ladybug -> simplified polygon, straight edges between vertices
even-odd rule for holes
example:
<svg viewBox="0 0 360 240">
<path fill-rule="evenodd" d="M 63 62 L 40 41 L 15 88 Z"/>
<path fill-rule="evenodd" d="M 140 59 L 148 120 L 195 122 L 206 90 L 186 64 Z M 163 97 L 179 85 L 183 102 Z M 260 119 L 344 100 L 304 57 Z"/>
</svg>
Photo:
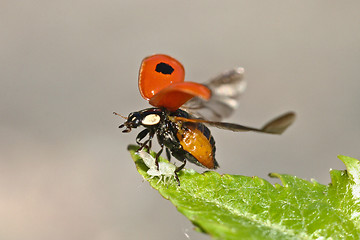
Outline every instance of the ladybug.
<svg viewBox="0 0 360 240">
<path fill-rule="evenodd" d="M 224 73 L 204 84 L 184 81 L 185 71 L 181 63 L 168 55 L 157 54 L 145 58 L 141 64 L 138 81 L 138 85 L 141 96 L 154 107 L 130 113 L 125 122 L 118 128 L 125 128 L 122 132 L 127 133 L 140 126 L 145 128 L 136 136 L 136 142 L 140 147 L 138 151 L 151 149 L 153 139 L 156 134 L 161 150 L 156 154 L 155 163 L 158 168 L 158 159 L 165 147 L 168 160 L 172 156 L 184 163 L 175 170 L 175 174 L 183 168 L 187 161 L 208 169 L 215 169 L 220 167 L 215 158 L 216 146 L 208 126 L 214 126 L 219 128 L 238 132 L 251 131 L 274 134 L 280 134 L 294 122 L 295 115 L 292 111 L 278 117 L 259 129 L 231 123 L 221 122 L 222 118 L 230 115 L 237 106 L 237 100 L 245 88 L 246 83 L 243 79 L 244 68 L 237 68 Z"/>
</svg>

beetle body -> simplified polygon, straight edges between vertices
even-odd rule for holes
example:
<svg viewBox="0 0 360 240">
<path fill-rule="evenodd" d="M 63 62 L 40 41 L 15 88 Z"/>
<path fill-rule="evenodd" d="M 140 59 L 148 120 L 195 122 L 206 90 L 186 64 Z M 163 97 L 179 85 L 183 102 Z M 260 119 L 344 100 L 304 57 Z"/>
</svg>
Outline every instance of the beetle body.
<svg viewBox="0 0 360 240">
<path fill-rule="evenodd" d="M 176 120 L 179 118 L 194 119 L 191 115 L 181 109 L 171 112 L 163 108 L 150 108 L 136 112 L 130 113 L 127 121 L 119 127 L 126 127 L 125 132 L 129 132 L 132 128 L 136 128 L 141 125 L 146 129 L 139 133 L 137 137 L 137 142 L 141 148 L 147 147 L 150 148 L 153 137 L 156 136 L 161 147 L 161 151 L 157 154 L 160 155 L 164 147 L 166 147 L 174 157 L 180 161 L 185 163 L 187 160 L 197 165 L 211 169 L 215 169 L 219 166 L 215 158 L 215 142 L 209 129 L 204 124 L 197 122 L 184 122 L 180 120 Z M 141 142 L 147 135 L 148 139 L 143 142 Z"/>
</svg>

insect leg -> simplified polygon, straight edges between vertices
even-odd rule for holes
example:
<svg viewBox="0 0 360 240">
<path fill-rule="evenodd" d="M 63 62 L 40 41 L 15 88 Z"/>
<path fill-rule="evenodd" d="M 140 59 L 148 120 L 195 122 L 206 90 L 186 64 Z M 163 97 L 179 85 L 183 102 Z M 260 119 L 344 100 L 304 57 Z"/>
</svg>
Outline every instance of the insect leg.
<svg viewBox="0 0 360 240">
<path fill-rule="evenodd" d="M 163 138 L 159 137 L 159 134 L 158 136 L 158 141 L 161 148 L 160 150 L 156 155 L 155 159 L 155 163 L 157 167 L 157 170 L 159 170 L 159 163 L 158 159 L 162 152 L 164 148 L 164 143 Z"/>
<path fill-rule="evenodd" d="M 175 173 L 176 173 L 182 170 L 186 164 L 186 160 L 184 160 L 184 163 L 178 167 L 176 168 Z"/>
<path fill-rule="evenodd" d="M 141 144 L 140 143 L 140 148 L 136 151 L 141 151 L 145 146 L 149 151 L 151 147 L 151 142 L 153 137 L 155 133 L 154 131 L 148 131 L 149 133 L 149 137 L 146 141 Z M 145 131 L 143 131 L 139 133 L 139 135 L 143 132 Z M 149 146 L 146 145 L 149 143 Z"/>
<path fill-rule="evenodd" d="M 150 139 L 148 147 L 148 152 L 149 152 L 152 146 L 152 141 Z"/>
<path fill-rule="evenodd" d="M 181 166 L 177 167 L 175 171 L 174 170 L 174 175 L 176 180 L 178 184 L 179 187 L 180 185 L 180 181 L 177 174 L 179 171 L 183 169 L 186 164 L 186 160 L 184 160 L 184 162 Z"/>
<path fill-rule="evenodd" d="M 179 187 L 180 185 L 180 181 L 176 172 L 175 173 L 174 175 L 176 180 L 178 184 Z"/>
<path fill-rule="evenodd" d="M 169 161 L 170 163 L 171 158 L 171 154 L 169 149 L 167 147 L 166 150 L 166 154 L 167 158 Z"/>
<path fill-rule="evenodd" d="M 148 134 L 149 134 L 150 131 L 147 129 L 145 129 L 139 133 L 136 138 L 136 143 L 139 145 L 141 145 L 140 141 Z"/>
</svg>

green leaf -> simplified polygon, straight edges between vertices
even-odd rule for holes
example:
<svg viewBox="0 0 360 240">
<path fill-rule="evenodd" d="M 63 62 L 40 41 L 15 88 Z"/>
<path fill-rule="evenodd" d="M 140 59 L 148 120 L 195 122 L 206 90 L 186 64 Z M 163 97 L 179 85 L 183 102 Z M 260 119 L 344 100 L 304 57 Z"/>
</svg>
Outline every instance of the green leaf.
<svg viewBox="0 0 360 240">
<path fill-rule="evenodd" d="M 330 172 L 332 182 L 326 186 L 314 181 L 310 182 L 290 175 L 273 173 L 269 176 L 281 179 L 282 185 L 277 184 L 273 185 L 262 178 L 233 175 L 220 175 L 216 172 L 210 171 L 200 174 L 191 169 L 182 170 L 178 174 L 181 183 L 178 187 L 176 180 L 172 178 L 169 182 L 159 181 L 158 176 L 151 179 L 146 173 L 148 169 L 141 159 L 134 154 L 137 147 L 131 145 L 129 148 L 140 174 L 147 179 L 152 187 L 158 190 L 161 195 L 172 202 L 178 210 L 197 226 L 197 230 L 209 234 L 216 239 L 360 239 L 360 168 L 359 161 L 350 157 L 340 156 L 348 171 L 332 170 Z M 159 161 L 167 161 L 163 159 Z"/>
</svg>

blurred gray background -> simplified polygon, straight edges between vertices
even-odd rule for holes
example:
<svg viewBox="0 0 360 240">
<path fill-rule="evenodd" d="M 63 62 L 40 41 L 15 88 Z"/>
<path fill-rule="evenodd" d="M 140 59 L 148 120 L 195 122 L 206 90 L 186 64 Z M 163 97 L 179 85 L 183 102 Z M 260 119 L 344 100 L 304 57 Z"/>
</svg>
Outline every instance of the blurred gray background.
<svg viewBox="0 0 360 240">
<path fill-rule="evenodd" d="M 360 116 L 359 72 L 360 54 L 360 1 L 221 1 L 107 0 L 19 1 L 1 0 L 0 8 L 0 239 L 8 240 L 83 239 L 107 240 L 120 239 L 208 239 L 209 237 L 195 232 L 192 225 L 177 210 L 146 183 L 137 172 L 125 147 L 134 141 L 138 130 L 126 135 L 116 128 L 124 121 L 112 114 L 113 110 L 123 114 L 149 107 L 148 103 L 140 97 L 137 87 L 137 76 L 140 63 L 145 56 L 155 53 L 166 53 L 178 59 L 185 65 L 187 80 L 202 82 L 223 71 L 236 66 L 244 66 L 248 87 L 237 112 L 229 121 L 257 127 L 273 117 L 288 110 L 294 110 L 299 115 L 296 122 L 282 137 L 250 133 L 234 133 L 216 129 L 212 131 L 217 143 L 217 158 L 221 166 L 219 172 L 261 177 L 274 182 L 266 176 L 270 172 L 289 173 L 309 180 L 313 178 L 324 184 L 329 182 L 329 169 L 345 169 L 337 155 L 341 154 L 359 158 Z"/>
</svg>

